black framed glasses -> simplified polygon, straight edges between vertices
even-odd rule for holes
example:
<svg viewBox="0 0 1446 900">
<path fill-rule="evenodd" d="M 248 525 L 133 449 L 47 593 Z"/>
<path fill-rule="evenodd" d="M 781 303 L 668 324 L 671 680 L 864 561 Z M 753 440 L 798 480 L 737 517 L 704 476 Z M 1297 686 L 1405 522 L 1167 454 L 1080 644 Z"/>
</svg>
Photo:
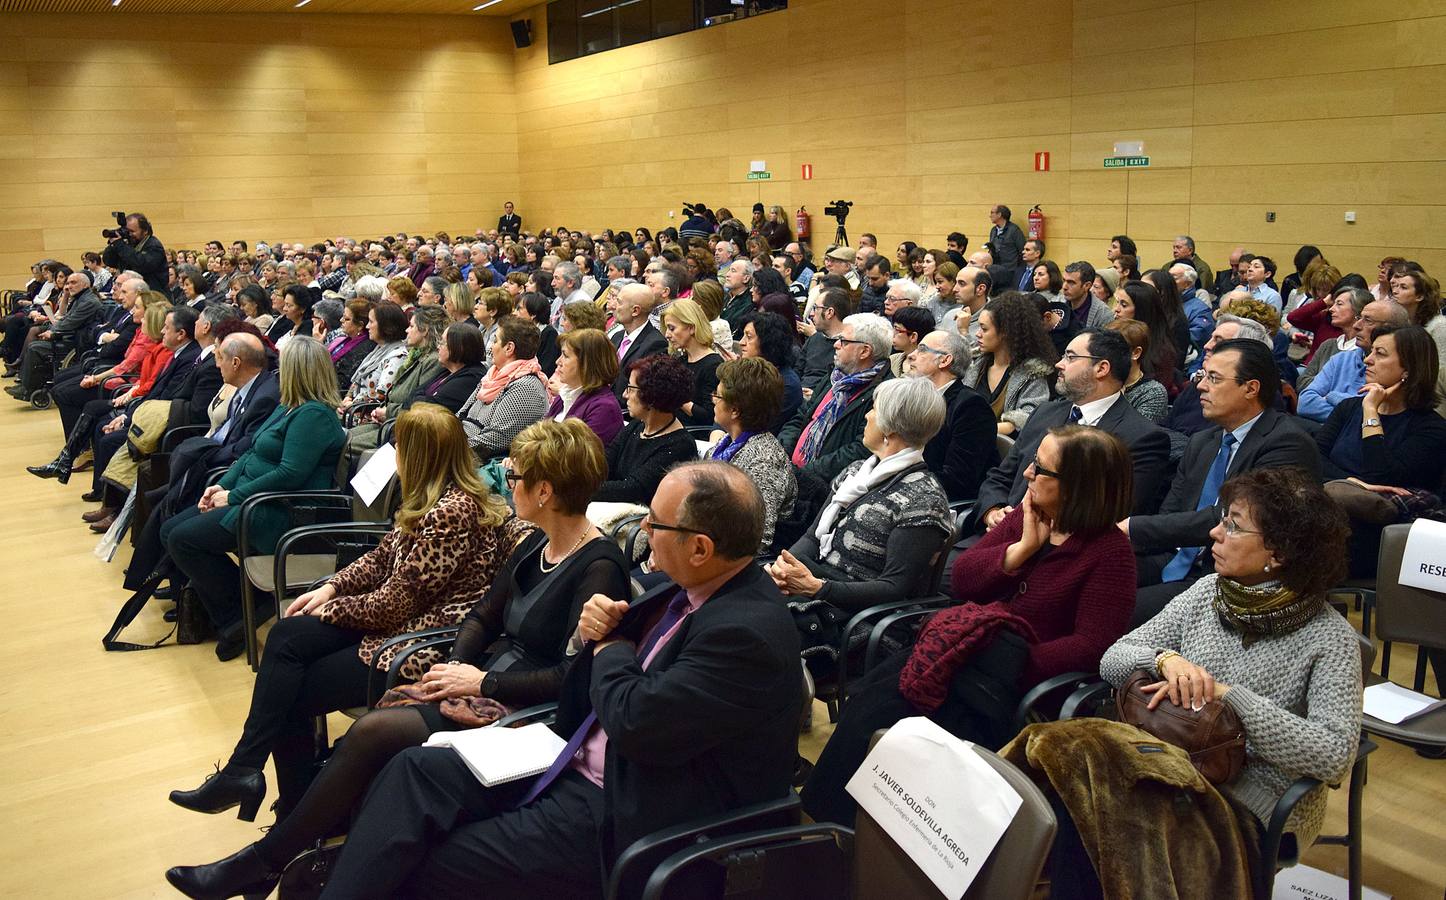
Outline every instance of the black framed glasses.
<svg viewBox="0 0 1446 900">
<path fill-rule="evenodd" d="M 1072 363 L 1078 360 L 1087 359 L 1097 361 L 1103 358 L 1097 356 L 1086 354 L 1078 354 L 1071 351 L 1067 351 L 1062 355 L 1066 363 Z"/>
<path fill-rule="evenodd" d="M 507 485 L 510 490 L 515 490 L 516 486 L 523 478 L 519 473 L 509 469 L 504 472 L 504 479 Z"/>
<path fill-rule="evenodd" d="M 1031 460 L 1026 468 L 1032 468 L 1037 476 L 1044 476 L 1053 478 L 1057 480 L 1060 479 L 1060 475 L 1057 471 L 1049 469 L 1040 464 L 1036 455 Z"/>
<path fill-rule="evenodd" d="M 716 540 L 712 534 L 706 531 L 678 525 L 656 522 L 649 512 L 641 522 L 641 527 L 650 533 L 655 530 L 702 535 Z"/>
<path fill-rule="evenodd" d="M 833 340 L 834 343 L 839 344 L 868 344 L 869 342 L 863 340 L 851 339 L 840 336 L 836 336 Z"/>
</svg>

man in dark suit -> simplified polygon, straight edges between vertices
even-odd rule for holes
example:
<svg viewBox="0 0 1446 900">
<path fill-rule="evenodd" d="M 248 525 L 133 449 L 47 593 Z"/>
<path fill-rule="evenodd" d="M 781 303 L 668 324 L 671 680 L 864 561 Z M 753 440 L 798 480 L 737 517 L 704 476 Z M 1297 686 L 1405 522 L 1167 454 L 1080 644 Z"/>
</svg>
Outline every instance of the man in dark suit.
<svg viewBox="0 0 1446 900">
<path fill-rule="evenodd" d="M 515 212 L 514 204 L 509 201 L 504 203 L 504 214 L 498 219 L 497 228 L 498 235 L 510 235 L 517 238 L 520 234 L 522 219 Z"/>
<path fill-rule="evenodd" d="M 227 337 L 215 352 L 215 363 L 225 383 L 237 388 L 230 399 L 227 417 L 209 436 L 188 438 L 172 451 L 168 464 L 168 484 L 146 494 L 147 507 L 151 512 L 144 522 L 136 522 L 138 535 L 131 563 L 126 569 L 125 588 L 134 592 L 146 581 L 160 560 L 163 549 L 159 537 L 160 526 L 168 515 L 199 500 L 204 486 L 204 475 L 211 468 L 230 464 L 249 448 L 252 438 L 279 403 L 279 380 L 269 369 L 269 361 L 263 344 L 254 334 L 236 333 Z"/>
<path fill-rule="evenodd" d="M 1281 384 L 1270 349 L 1251 338 L 1219 341 L 1203 365 L 1199 387 L 1201 408 L 1212 426 L 1192 436 L 1167 497 L 1157 515 L 1133 516 L 1120 524 L 1136 549 L 1140 586 L 1134 624 L 1140 624 L 1159 612 L 1171 599 L 1212 569 L 1210 532 L 1220 521 L 1217 505 L 1222 484 L 1232 476 L 1258 468 L 1300 467 L 1319 479 L 1321 459 L 1313 439 L 1291 421 L 1291 417 L 1272 408 Z"/>
<path fill-rule="evenodd" d="M 617 291 L 608 302 L 617 322 L 623 329 L 611 338 L 619 357 L 619 374 L 614 383 L 613 390 L 621 406 L 626 410 L 627 404 L 624 393 L 629 381 L 629 365 L 648 356 L 667 353 L 667 341 L 650 321 L 650 314 L 656 298 L 648 286 L 641 284 L 630 284 Z"/>
<path fill-rule="evenodd" d="M 666 827 L 787 795 L 794 766 L 801 701 L 797 632 L 775 586 L 753 561 L 762 530 L 762 500 L 746 475 L 726 464 L 700 461 L 674 469 L 660 484 L 646 521 L 656 565 L 680 587 L 630 611 L 629 605 L 597 595 L 586 602 L 578 625 L 585 647 L 565 678 L 554 732 L 572 738 L 546 775 L 485 789 L 455 752 L 441 748 L 412 748 L 395 757 L 376 778 L 328 883 L 328 892 L 348 897 L 507 895 L 601 896 L 608 867 L 631 842 Z"/>
<path fill-rule="evenodd" d="M 1027 486 L 1023 474 L 1049 429 L 1071 423 L 1103 428 L 1122 440 L 1131 451 L 1134 471 L 1134 509 L 1139 513 L 1152 512 L 1167 473 L 1170 441 L 1166 432 L 1140 415 L 1122 396 L 1123 380 L 1130 370 L 1131 349 L 1117 332 L 1089 329 L 1073 338 L 1056 367 L 1060 373 L 1059 386 L 1065 398 L 1038 407 L 1001 464 L 990 471 L 980 489 L 976 508 L 980 522 L 988 529 L 993 527 L 1021 501 Z"/>
<path fill-rule="evenodd" d="M 218 366 L 215 330 L 222 322 L 239 318 L 237 308 L 227 304 L 212 304 L 199 314 L 195 327 L 195 343 L 200 349 L 196 363 L 180 382 L 171 398 L 173 402 L 169 412 L 168 429 L 190 425 L 209 424 L 209 406 L 223 384 L 223 376 Z"/>
<path fill-rule="evenodd" d="M 929 470 L 935 474 L 951 502 L 975 500 L 985 474 L 1000 461 L 997 446 L 997 424 L 988 400 L 982 393 L 960 381 L 969 365 L 970 355 L 966 340 L 953 331 L 935 330 L 925 335 L 907 358 L 908 374 L 929 379 L 946 402 L 946 420 L 938 434 L 925 445 L 924 458 Z"/>
</svg>

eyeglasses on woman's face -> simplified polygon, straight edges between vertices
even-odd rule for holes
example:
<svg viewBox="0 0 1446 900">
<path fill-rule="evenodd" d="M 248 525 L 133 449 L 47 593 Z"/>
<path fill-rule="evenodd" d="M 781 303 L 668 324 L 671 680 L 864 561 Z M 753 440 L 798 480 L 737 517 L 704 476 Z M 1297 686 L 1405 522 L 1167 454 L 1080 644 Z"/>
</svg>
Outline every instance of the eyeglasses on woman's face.
<svg viewBox="0 0 1446 900">
<path fill-rule="evenodd" d="M 1026 469 L 1032 469 L 1036 476 L 1043 476 L 1053 478 L 1057 480 L 1061 477 L 1057 471 L 1047 468 L 1040 464 L 1036 455 L 1029 463 Z"/>
<path fill-rule="evenodd" d="M 1225 507 L 1216 507 L 1220 523 L 1226 536 L 1231 537 L 1247 534 L 1261 535 L 1262 532 L 1241 527 L 1232 516 L 1229 509 Z"/>
</svg>

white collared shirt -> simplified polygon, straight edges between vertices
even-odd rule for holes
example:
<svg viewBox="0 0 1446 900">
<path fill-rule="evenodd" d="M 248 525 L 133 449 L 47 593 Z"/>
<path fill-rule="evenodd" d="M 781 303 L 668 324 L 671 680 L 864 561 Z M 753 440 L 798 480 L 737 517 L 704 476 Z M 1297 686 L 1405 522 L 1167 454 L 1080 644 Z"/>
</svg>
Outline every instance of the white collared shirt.
<svg viewBox="0 0 1446 900">
<path fill-rule="evenodd" d="M 1077 407 L 1081 412 L 1080 424 L 1095 428 L 1103 417 L 1122 396 L 1122 392 L 1117 392 L 1103 398 L 1082 404 Z"/>
</svg>

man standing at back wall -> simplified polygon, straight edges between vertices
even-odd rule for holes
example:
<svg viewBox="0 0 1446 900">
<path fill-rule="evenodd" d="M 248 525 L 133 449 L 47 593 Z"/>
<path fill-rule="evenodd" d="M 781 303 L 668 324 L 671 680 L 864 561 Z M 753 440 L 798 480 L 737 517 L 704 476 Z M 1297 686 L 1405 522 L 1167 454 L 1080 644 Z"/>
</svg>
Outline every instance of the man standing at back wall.
<svg viewBox="0 0 1446 900">
<path fill-rule="evenodd" d="M 521 230 L 522 220 L 520 216 L 516 214 L 513 202 L 507 200 L 504 204 L 504 214 L 498 219 L 497 228 L 498 235 L 510 235 L 515 238 L 519 236 Z"/>
</svg>

